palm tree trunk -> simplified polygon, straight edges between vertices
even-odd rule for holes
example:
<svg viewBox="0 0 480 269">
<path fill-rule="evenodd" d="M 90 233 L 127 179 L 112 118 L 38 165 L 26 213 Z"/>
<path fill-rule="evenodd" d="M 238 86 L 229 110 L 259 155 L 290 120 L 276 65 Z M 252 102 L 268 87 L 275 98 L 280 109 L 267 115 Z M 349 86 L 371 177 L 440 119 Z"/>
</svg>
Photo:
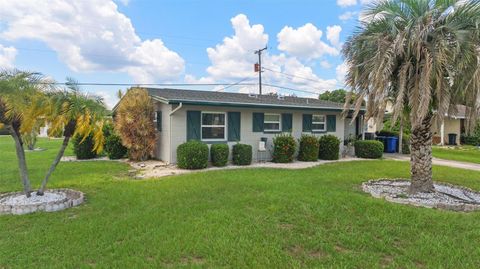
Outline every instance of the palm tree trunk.
<svg viewBox="0 0 480 269">
<path fill-rule="evenodd" d="M 7 126 L 7 128 L 10 132 L 11 135 L 15 142 L 16 153 L 17 157 L 20 174 L 23 186 L 24 192 L 27 197 L 31 197 L 31 186 L 28 174 L 28 170 L 26 162 L 25 154 L 24 150 L 23 143 L 19 134 L 16 129 L 12 126 Z"/>
<path fill-rule="evenodd" d="M 433 192 L 434 188 L 432 178 L 432 134 L 431 130 L 432 118 L 430 114 L 426 116 L 421 125 L 412 128 L 411 141 L 411 183 L 409 191 L 410 193 L 425 192 Z"/>
<path fill-rule="evenodd" d="M 399 137 L 399 147 L 398 152 L 401 154 L 403 154 L 403 147 L 402 149 L 403 145 L 403 114 L 400 118 L 400 122 Z"/>
<path fill-rule="evenodd" d="M 47 184 L 50 177 L 52 173 L 53 173 L 61 159 L 64 154 L 65 150 L 67 147 L 69 142 L 70 136 L 65 136 L 61 147 L 47 173 L 41 184 L 41 188 L 37 191 L 37 195 L 43 195 Z"/>
</svg>

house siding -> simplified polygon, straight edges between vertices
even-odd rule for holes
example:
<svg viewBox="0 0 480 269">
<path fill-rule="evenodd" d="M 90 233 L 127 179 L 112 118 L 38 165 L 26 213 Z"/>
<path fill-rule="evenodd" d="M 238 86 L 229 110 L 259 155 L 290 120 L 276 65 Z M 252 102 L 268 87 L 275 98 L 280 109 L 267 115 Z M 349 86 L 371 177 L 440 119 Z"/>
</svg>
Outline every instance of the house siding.
<svg viewBox="0 0 480 269">
<path fill-rule="evenodd" d="M 170 122 L 169 115 L 172 109 L 172 105 L 164 104 L 156 101 L 155 106 L 156 111 L 161 111 L 162 121 L 161 131 L 156 131 L 156 138 L 155 157 L 160 160 L 167 162 L 170 162 L 170 145 L 169 141 L 170 137 Z"/>
<path fill-rule="evenodd" d="M 453 133 L 457 134 L 456 142 L 458 146 L 460 144 L 461 126 L 461 119 L 448 118 L 444 118 L 444 134 L 443 141 L 445 145 L 448 145 L 448 134 Z M 434 136 L 440 137 L 441 133 L 441 127 L 437 125 L 435 120 L 432 127 L 432 129 L 434 132 Z"/>
<path fill-rule="evenodd" d="M 166 116 L 169 118 L 164 118 L 164 125 L 171 121 L 171 129 L 165 125 L 164 131 L 166 133 L 171 130 L 171 140 L 169 144 L 164 134 L 160 135 L 161 142 L 159 142 L 160 147 L 157 153 L 157 157 L 171 163 L 176 163 L 176 148 L 187 140 L 187 130 L 186 115 L 188 110 L 220 112 L 241 112 L 240 143 L 252 145 L 253 151 L 253 160 L 257 161 L 258 143 L 262 137 L 268 138 L 267 145 L 268 150 L 266 156 L 269 160 L 271 157 L 270 150 L 272 149 L 273 139 L 277 133 L 253 132 L 252 128 L 253 112 L 270 113 L 276 113 L 280 114 L 285 113 L 285 110 L 279 109 L 250 108 L 230 107 L 207 106 L 185 105 L 170 117 L 168 115 L 173 108 L 169 105 L 171 109 L 167 112 L 163 112 L 164 117 Z M 345 126 L 344 121 L 341 117 L 340 112 L 324 111 L 320 110 L 316 111 L 310 110 L 290 110 L 287 112 L 292 114 L 292 135 L 298 139 L 303 133 L 312 134 L 309 132 L 302 132 L 302 114 L 314 114 L 316 113 L 328 115 L 336 115 L 336 128 L 335 132 L 327 132 L 313 135 L 319 136 L 326 134 L 332 134 L 336 136 L 342 141 L 344 140 L 344 130 Z M 229 142 L 225 141 L 231 148 L 237 142 Z M 341 143 L 341 151 L 343 147 L 343 143 Z M 171 155 L 167 159 L 165 155 Z M 207 144 L 213 142 L 206 142 Z"/>
</svg>

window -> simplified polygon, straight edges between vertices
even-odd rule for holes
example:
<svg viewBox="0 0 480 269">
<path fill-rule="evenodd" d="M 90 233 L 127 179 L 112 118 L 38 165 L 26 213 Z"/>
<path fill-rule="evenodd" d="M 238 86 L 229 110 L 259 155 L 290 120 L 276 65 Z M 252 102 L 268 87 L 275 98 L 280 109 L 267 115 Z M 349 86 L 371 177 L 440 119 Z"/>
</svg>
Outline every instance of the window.
<svg viewBox="0 0 480 269">
<path fill-rule="evenodd" d="M 313 132 L 317 131 L 326 131 L 326 116 L 324 115 L 313 115 L 312 118 L 312 130 Z"/>
<path fill-rule="evenodd" d="M 225 113 L 220 112 L 202 112 L 201 127 L 201 140 L 226 140 L 226 117 Z"/>
<path fill-rule="evenodd" d="M 280 114 L 264 114 L 264 131 L 280 131 L 280 124 L 281 118 Z"/>
</svg>

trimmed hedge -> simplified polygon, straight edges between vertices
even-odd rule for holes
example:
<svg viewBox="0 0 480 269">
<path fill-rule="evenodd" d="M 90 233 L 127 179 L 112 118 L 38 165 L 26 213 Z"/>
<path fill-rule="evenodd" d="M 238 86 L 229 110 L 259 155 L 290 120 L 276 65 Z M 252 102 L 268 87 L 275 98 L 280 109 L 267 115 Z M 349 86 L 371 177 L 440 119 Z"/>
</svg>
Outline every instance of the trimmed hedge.
<svg viewBox="0 0 480 269">
<path fill-rule="evenodd" d="M 250 165 L 252 161 L 252 147 L 251 145 L 243 144 L 238 143 L 233 146 L 232 151 L 232 160 L 233 164 L 238 165 Z"/>
<path fill-rule="evenodd" d="M 91 159 L 97 157 L 97 153 L 93 150 L 94 147 L 93 134 L 89 134 L 82 143 L 83 136 L 77 135 L 74 136 L 72 141 L 73 145 L 73 149 L 77 159 Z"/>
<path fill-rule="evenodd" d="M 319 141 L 316 136 L 310 135 L 302 135 L 299 141 L 299 149 L 298 160 L 303 161 L 317 161 L 318 159 L 319 145 Z"/>
<path fill-rule="evenodd" d="M 277 135 L 277 136 L 273 138 L 274 149 L 273 150 L 273 162 L 280 163 L 288 163 L 293 161 L 294 160 L 294 156 L 296 149 L 296 143 L 295 139 L 292 135 L 288 133 L 284 133 L 284 134 Z"/>
<path fill-rule="evenodd" d="M 383 155 L 384 146 L 382 142 L 374 140 L 359 140 L 355 142 L 355 155 L 358 157 L 362 158 L 377 159 L 382 157 Z"/>
<path fill-rule="evenodd" d="M 228 162 L 229 148 L 227 144 L 213 144 L 210 149 L 210 152 L 212 165 L 219 167 L 225 166 Z"/>
<path fill-rule="evenodd" d="M 105 152 L 106 152 L 109 159 L 120 159 L 124 157 L 127 153 L 127 148 L 123 146 L 121 142 L 121 138 L 117 135 L 112 133 L 110 135 L 106 137 L 105 142 Z"/>
<path fill-rule="evenodd" d="M 192 140 L 177 146 L 177 166 L 184 169 L 202 169 L 208 167 L 208 156 L 209 152 L 208 145 L 199 141 Z"/>
<path fill-rule="evenodd" d="M 339 159 L 340 143 L 340 141 L 336 136 L 332 135 L 324 135 L 319 138 L 319 149 L 318 158 L 322 160 L 335 160 Z"/>
<path fill-rule="evenodd" d="M 477 136 L 471 135 L 462 134 L 461 136 L 461 140 L 463 140 L 463 143 L 467 145 L 478 146 L 480 141 L 478 140 L 480 140 Z"/>
</svg>

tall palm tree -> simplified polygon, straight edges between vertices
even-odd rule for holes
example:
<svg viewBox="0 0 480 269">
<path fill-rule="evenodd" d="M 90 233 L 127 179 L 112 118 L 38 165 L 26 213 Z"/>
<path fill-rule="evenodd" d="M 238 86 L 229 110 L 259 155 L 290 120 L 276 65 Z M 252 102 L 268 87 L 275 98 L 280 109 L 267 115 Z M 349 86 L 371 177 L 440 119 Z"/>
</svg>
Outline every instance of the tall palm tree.
<svg viewBox="0 0 480 269">
<path fill-rule="evenodd" d="M 45 97 L 44 92 L 54 84 L 38 73 L 34 73 L 15 70 L 5 70 L 0 72 L 0 127 L 4 126 L 9 132 L 15 142 L 16 153 L 17 157 L 21 180 L 23 185 L 23 190 L 26 196 L 30 197 L 31 192 L 31 187 L 24 150 L 24 142 L 22 138 L 22 134 L 31 133 L 35 126 L 36 119 L 44 115 L 47 100 Z"/>
<path fill-rule="evenodd" d="M 387 99 L 393 96 L 395 100 L 393 110 L 393 122 L 397 121 L 405 109 L 410 110 L 411 134 L 411 178 L 410 193 L 435 191 L 432 180 L 432 158 L 431 151 L 432 135 L 431 126 L 434 121 L 440 123 L 448 112 L 454 110 L 454 104 L 464 104 L 471 108 L 469 115 L 470 120 L 475 120 L 480 106 L 478 101 L 480 97 L 480 0 L 387 0 L 377 2 L 367 7 L 363 14 L 364 21 L 346 42 L 342 51 L 349 67 L 346 78 L 346 82 L 357 96 L 355 106 L 355 117 L 360 110 L 362 100 L 367 99 L 365 119 L 374 118 L 377 122 L 382 121 Z"/>
<path fill-rule="evenodd" d="M 92 132 L 94 140 L 94 150 L 101 152 L 104 144 L 103 127 L 106 110 L 102 98 L 92 95 L 82 93 L 77 84 L 74 80 L 68 78 L 67 89 L 48 93 L 51 101 L 49 116 L 47 120 L 50 124 L 49 132 L 53 133 L 63 131 L 63 142 L 58 152 L 42 182 L 41 186 L 37 192 L 38 195 L 43 195 L 50 177 L 56 168 L 64 153 L 72 136 L 77 135 L 81 135 L 85 140 Z"/>
</svg>

